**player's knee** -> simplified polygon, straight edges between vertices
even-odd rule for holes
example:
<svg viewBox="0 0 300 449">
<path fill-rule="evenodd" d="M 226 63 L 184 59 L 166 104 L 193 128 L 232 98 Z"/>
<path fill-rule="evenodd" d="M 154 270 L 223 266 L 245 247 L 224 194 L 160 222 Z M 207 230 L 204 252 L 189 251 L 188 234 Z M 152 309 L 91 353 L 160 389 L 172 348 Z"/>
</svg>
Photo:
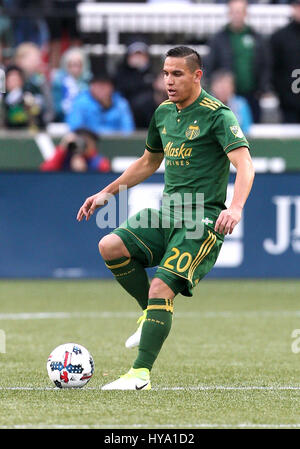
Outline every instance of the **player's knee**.
<svg viewBox="0 0 300 449">
<path fill-rule="evenodd" d="M 100 240 L 98 245 L 99 251 L 102 257 L 106 260 L 108 260 L 113 259 L 112 255 L 115 253 L 118 248 L 117 242 L 115 240 L 111 235 L 107 235 Z"/>
<path fill-rule="evenodd" d="M 124 256 L 129 257 L 131 256 L 122 241 L 120 237 L 115 234 L 110 234 L 108 235 L 107 235 L 101 239 L 98 245 L 99 249 L 99 251 L 104 260 L 113 260 Z"/>
<path fill-rule="evenodd" d="M 175 296 L 174 292 L 171 289 L 165 282 L 158 278 L 154 278 L 152 282 L 151 283 L 149 293 L 149 298 L 162 298 L 173 299 Z"/>
</svg>

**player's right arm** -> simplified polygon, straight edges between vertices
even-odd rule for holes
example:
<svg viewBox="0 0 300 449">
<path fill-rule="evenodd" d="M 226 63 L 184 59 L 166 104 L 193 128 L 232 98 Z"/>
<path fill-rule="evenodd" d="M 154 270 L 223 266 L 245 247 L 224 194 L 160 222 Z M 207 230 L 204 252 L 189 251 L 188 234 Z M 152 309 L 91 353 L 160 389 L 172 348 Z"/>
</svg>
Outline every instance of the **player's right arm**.
<svg viewBox="0 0 300 449">
<path fill-rule="evenodd" d="M 164 152 L 151 152 L 146 149 L 142 157 L 133 163 L 125 170 L 123 174 L 114 181 L 99 192 L 87 198 L 79 210 L 77 216 L 77 220 L 81 221 L 85 216 L 87 221 L 95 210 L 106 204 L 111 196 L 119 193 L 120 186 L 126 186 L 126 188 L 130 188 L 142 182 L 151 176 L 159 167 L 164 157 Z"/>
</svg>

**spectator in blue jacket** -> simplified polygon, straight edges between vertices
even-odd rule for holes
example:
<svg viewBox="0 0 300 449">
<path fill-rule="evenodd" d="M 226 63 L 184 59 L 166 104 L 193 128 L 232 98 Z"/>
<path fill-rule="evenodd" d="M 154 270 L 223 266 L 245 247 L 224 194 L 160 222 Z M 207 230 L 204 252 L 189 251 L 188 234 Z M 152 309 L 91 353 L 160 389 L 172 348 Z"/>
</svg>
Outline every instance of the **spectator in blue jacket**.
<svg viewBox="0 0 300 449">
<path fill-rule="evenodd" d="M 81 128 L 88 128 L 94 133 L 103 135 L 115 133 L 130 134 L 135 130 L 135 125 L 131 109 L 127 100 L 114 90 L 114 85 L 112 79 L 104 73 L 92 78 L 89 84 L 89 89 L 81 93 L 75 98 L 70 111 L 67 117 L 67 123 L 71 131 Z"/>
</svg>

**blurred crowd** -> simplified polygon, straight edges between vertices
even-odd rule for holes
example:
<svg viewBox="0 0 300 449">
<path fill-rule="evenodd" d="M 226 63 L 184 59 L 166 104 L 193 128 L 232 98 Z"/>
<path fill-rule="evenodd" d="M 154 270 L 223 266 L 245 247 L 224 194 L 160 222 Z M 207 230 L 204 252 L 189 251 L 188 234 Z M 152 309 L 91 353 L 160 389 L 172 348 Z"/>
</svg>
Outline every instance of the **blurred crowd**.
<svg viewBox="0 0 300 449">
<path fill-rule="evenodd" d="M 9 129 L 22 129 L 41 130 L 52 122 L 67 123 L 70 132 L 57 147 L 53 161 L 44 164 L 42 169 L 47 170 L 70 167 L 92 168 L 102 171 L 109 171 L 109 162 L 96 151 L 99 136 L 111 133 L 129 134 L 136 130 L 147 128 L 154 110 L 166 97 L 162 72 L 154 71 L 148 44 L 140 39 L 128 43 L 126 53 L 112 74 L 105 66 L 92 71 L 90 57 L 86 54 L 76 26 L 76 0 L 52 0 L 52 6 L 65 12 L 64 18 L 52 16 L 48 18 L 9 15 L 9 11 L 26 9 L 30 1 L 18 0 L 2 0 L 1 5 L 6 13 L 0 15 L 0 64 L 5 73 L 5 92 L 1 97 L 1 118 L 2 126 Z M 300 0 L 291 0 L 291 19 L 288 25 L 275 31 L 268 39 L 247 24 L 247 10 L 248 4 L 246 0 L 228 0 L 228 24 L 208 40 L 209 53 L 203 59 L 203 87 L 233 110 L 247 135 L 252 124 L 261 122 L 261 104 L 271 98 L 278 99 L 280 107 L 280 122 L 285 123 L 300 123 L 300 94 L 292 89 L 293 73 L 300 77 Z M 34 1 L 35 7 L 45 7 L 45 0 Z M 288 3 L 284 0 L 272 3 Z M 72 152 L 73 160 L 69 157 Z"/>
</svg>

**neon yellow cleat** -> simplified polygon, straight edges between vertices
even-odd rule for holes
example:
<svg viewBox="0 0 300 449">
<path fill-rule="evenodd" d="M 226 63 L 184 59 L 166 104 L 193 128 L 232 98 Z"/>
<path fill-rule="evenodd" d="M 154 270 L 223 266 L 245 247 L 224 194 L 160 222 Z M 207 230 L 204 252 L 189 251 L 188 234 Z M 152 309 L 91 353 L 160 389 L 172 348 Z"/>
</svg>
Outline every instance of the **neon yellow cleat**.
<svg viewBox="0 0 300 449">
<path fill-rule="evenodd" d="M 141 368 L 137 369 L 131 368 L 126 374 L 122 376 L 117 380 L 103 386 L 100 390 L 151 390 L 150 375 L 150 371 L 146 368 Z"/>
<path fill-rule="evenodd" d="M 145 321 L 147 314 L 147 310 L 146 308 L 143 312 L 143 315 L 138 319 L 137 324 L 139 324 L 137 331 L 126 340 L 125 344 L 126 348 L 133 348 L 139 345 L 140 339 L 141 337 L 142 327 Z"/>
</svg>

